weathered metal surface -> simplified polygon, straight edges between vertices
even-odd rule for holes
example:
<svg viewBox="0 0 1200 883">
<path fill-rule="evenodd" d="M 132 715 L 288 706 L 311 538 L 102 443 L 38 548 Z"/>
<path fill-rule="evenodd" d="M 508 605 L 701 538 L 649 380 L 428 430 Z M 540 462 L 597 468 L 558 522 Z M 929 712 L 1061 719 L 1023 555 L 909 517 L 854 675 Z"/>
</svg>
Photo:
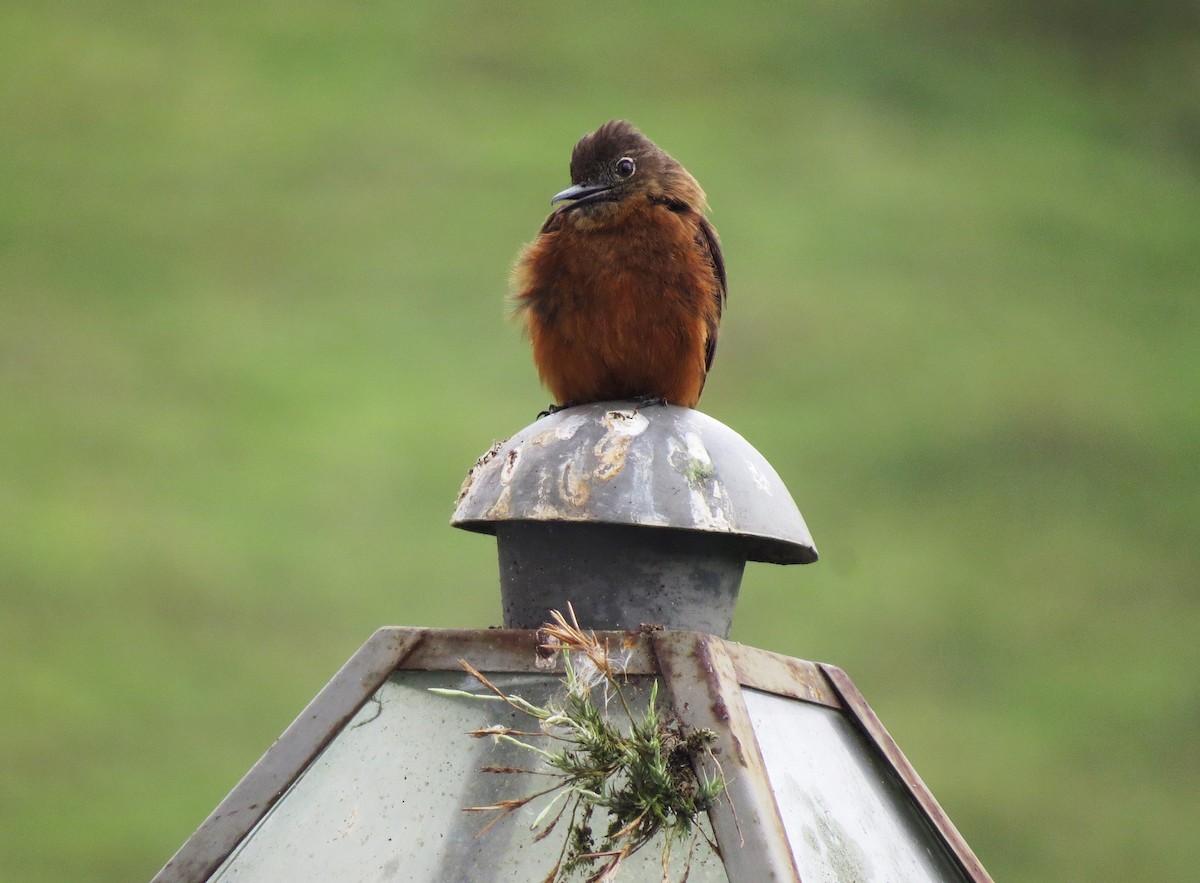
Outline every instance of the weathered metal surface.
<svg viewBox="0 0 1200 883">
<path fill-rule="evenodd" d="M 671 706 L 678 719 L 689 729 L 709 728 L 718 734 L 719 764 L 726 783 L 726 798 L 710 809 L 709 816 L 730 880 L 784 883 L 801 883 L 792 856 L 732 660 L 725 641 L 696 633 L 664 632 L 651 636 Z"/>
<path fill-rule="evenodd" d="M 821 669 L 846 706 L 846 713 L 874 744 L 892 770 L 904 785 L 928 821 L 938 833 L 966 876 L 975 883 L 992 883 L 992 879 L 954 825 L 846 673 L 834 665 L 820 664 Z"/>
<path fill-rule="evenodd" d="M 451 524 L 482 533 L 495 533 L 498 525 L 511 522 L 581 522 L 667 528 L 742 538 L 745 559 L 785 564 L 814 562 L 818 556 L 805 522 L 781 479 L 763 456 L 735 431 L 701 412 L 677 406 L 636 407 L 630 402 L 602 402 L 570 408 L 540 419 L 482 456 L 465 481 Z"/>
<path fill-rule="evenodd" d="M 455 671 L 459 669 L 459 659 L 465 659 L 479 671 L 525 673 L 539 672 L 562 673 L 561 654 L 544 655 L 538 652 L 538 635 L 536 630 L 496 629 L 480 630 L 430 629 L 424 631 L 423 640 L 403 659 L 402 668 L 408 670 Z M 620 661 L 625 672 L 631 675 L 656 674 L 659 670 L 646 632 L 637 631 L 595 631 L 597 639 L 607 646 L 612 657 Z"/>
<path fill-rule="evenodd" d="M 778 695 L 840 709 L 843 705 L 837 692 L 833 690 L 818 664 L 786 656 L 739 643 L 728 642 L 724 645 L 733 662 L 738 680 L 742 685 Z"/>
<path fill-rule="evenodd" d="M 796 660 L 696 632 L 646 630 L 597 632 L 633 678 L 649 675 L 660 679 L 664 702 L 687 728 L 708 727 L 718 734 L 719 759 L 729 795 L 710 810 L 710 818 L 730 880 L 799 881 L 799 875 L 772 778 L 782 774 L 794 801 L 822 792 L 797 789 L 796 753 L 825 751 L 820 738 L 785 726 L 794 715 L 822 717 L 861 738 L 861 750 L 873 756 L 884 779 L 895 775 L 896 786 L 953 866 L 974 883 L 991 883 L 988 875 L 845 673 L 835 667 Z M 430 796 L 415 782 L 424 775 L 447 803 L 436 830 L 474 832 L 457 809 L 482 800 L 481 784 L 465 772 L 449 777 L 442 769 L 472 770 L 480 763 L 474 742 L 459 750 L 446 743 L 447 759 L 436 768 L 419 768 L 405 787 L 381 789 L 369 774 L 373 764 L 410 756 L 414 748 L 404 741 L 418 725 L 405 726 L 428 691 L 389 698 L 383 693 L 395 671 L 445 673 L 449 684 L 469 688 L 473 682 L 458 666 L 463 657 L 486 674 L 543 684 L 562 670 L 557 660 L 538 653 L 535 630 L 441 630 L 384 628 L 364 644 L 160 872 L 154 883 L 188 883 L 209 880 L 216 870 L 239 864 L 231 856 L 273 817 L 272 831 L 286 831 L 288 815 L 280 798 L 321 764 L 312 781 L 327 777 L 350 798 L 357 794 L 386 814 L 411 812 Z M 371 741 L 377 760 L 364 761 L 349 780 L 340 777 L 335 747 L 342 732 L 353 731 L 359 743 L 367 725 L 376 725 L 387 704 L 392 735 Z M 821 831 L 839 821 L 831 804 L 812 817 L 822 855 L 843 839 L 821 840 Z M 776 765 L 768 770 L 749 704 L 753 699 L 760 726 L 769 726 Z M 827 763 L 810 756 L 808 772 L 827 794 L 840 792 L 836 783 L 826 782 Z M 410 879 L 406 868 L 396 865 L 389 878 Z M 357 812 L 357 797 L 334 812 L 343 811 Z M 420 725 L 439 733 L 446 728 L 428 720 Z"/>
<path fill-rule="evenodd" d="M 570 602 L 583 627 L 603 629 L 637 628 L 645 623 L 726 636 L 730 630 L 745 563 L 744 553 L 734 537 L 686 531 L 607 524 L 509 522 L 498 525 L 498 552 L 504 626 L 511 628 L 533 628 L 548 620 L 550 610 L 565 610 Z"/>
<path fill-rule="evenodd" d="M 377 631 L 347 662 L 153 879 L 152 883 L 193 883 L 207 879 L 308 765 L 335 736 L 421 639 L 424 630 L 414 629 L 382 628 Z"/>
<path fill-rule="evenodd" d="M 501 775 L 480 770 L 485 766 L 519 769 L 539 766 L 530 751 L 502 740 L 470 738 L 467 733 L 496 725 L 537 730 L 536 723 L 503 703 L 436 695 L 430 689 L 460 689 L 478 696 L 491 695 L 484 686 L 456 667 L 447 670 L 395 672 L 303 773 L 218 870 L 212 883 L 327 883 L 331 881 L 370 881 L 376 883 L 488 883 L 543 880 L 559 858 L 570 823 L 565 817 L 551 836 L 537 841 L 530 825 L 551 803 L 552 795 L 537 797 L 481 834 L 493 814 L 462 811 L 467 806 L 487 806 L 541 792 L 549 783 L 544 775 L 514 771 Z M 497 688 L 538 705 L 562 701 L 562 678 L 553 673 L 487 673 Z M 660 841 L 624 861 L 618 880 L 658 880 L 662 877 Z M 689 879 L 695 883 L 729 883 L 720 860 L 702 844 L 698 844 Z M 645 708 L 651 687 L 648 678 L 629 678 L 622 690 L 632 708 Z M 687 850 L 675 847 L 671 880 L 681 879 Z M 599 834 L 606 826 L 605 813 L 598 811 L 591 822 Z M 529 737 L 529 741 L 548 748 L 547 740 Z"/>
</svg>

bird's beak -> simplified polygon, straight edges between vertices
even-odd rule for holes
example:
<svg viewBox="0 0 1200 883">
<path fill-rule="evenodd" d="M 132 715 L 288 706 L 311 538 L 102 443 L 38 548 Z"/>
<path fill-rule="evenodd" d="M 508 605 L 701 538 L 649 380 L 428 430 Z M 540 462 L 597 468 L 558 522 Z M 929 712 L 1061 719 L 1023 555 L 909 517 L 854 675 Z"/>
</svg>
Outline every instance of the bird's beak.
<svg viewBox="0 0 1200 883">
<path fill-rule="evenodd" d="M 586 200 L 590 197 L 606 192 L 611 189 L 608 185 L 586 185 L 581 184 L 574 185 L 558 193 L 552 198 L 551 203 L 552 204 L 562 201 L 582 201 Z"/>
</svg>

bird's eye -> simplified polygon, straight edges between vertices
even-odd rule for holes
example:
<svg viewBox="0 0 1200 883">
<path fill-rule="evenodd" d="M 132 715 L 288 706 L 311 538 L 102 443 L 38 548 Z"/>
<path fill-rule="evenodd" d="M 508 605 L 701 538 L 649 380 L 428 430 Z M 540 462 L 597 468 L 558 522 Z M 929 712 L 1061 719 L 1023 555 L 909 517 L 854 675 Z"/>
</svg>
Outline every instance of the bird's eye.
<svg viewBox="0 0 1200 883">
<path fill-rule="evenodd" d="M 633 159 L 629 157 L 623 157 L 617 161 L 615 168 L 618 175 L 623 178 L 628 178 L 633 175 L 636 167 Z"/>
</svg>

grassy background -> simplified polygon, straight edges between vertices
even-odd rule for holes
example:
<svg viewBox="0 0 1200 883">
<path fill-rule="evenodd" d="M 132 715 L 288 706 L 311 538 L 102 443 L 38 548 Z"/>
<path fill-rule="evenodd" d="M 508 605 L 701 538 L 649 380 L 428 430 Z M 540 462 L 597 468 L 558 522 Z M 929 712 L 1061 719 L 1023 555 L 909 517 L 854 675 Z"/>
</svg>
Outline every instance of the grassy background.
<svg viewBox="0 0 1200 883">
<path fill-rule="evenodd" d="M 563 185 L 573 140 L 610 116 L 627 116 L 686 164 L 708 190 L 730 269 L 731 300 L 703 409 L 743 433 L 775 464 L 806 514 L 824 558 L 814 568 L 750 568 L 735 629 L 737 640 L 846 667 L 995 877 L 1023 881 L 1185 880 L 1195 874 L 1200 813 L 1200 465 L 1200 32 L 1193 7 L 1165 2 L 700 4 L 261 3 L 8 3 L 0 11 L 0 862 L 5 880 L 141 880 L 154 873 L 336 669 L 379 624 L 482 626 L 499 620 L 493 543 L 446 527 L 453 497 L 475 455 L 528 422 L 545 402 L 519 331 L 502 318 L 508 266 Z"/>
</svg>

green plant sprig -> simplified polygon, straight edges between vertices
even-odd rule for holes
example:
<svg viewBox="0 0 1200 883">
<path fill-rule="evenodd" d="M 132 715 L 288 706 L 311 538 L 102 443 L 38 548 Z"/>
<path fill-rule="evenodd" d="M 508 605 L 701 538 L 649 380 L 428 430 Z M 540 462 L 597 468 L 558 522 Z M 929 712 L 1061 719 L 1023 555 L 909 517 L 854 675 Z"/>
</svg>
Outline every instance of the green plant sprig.
<svg viewBox="0 0 1200 883">
<path fill-rule="evenodd" d="M 553 785 L 533 793 L 485 806 L 467 807 L 465 811 L 496 814 L 477 836 L 539 797 L 554 795 L 532 823 L 535 843 L 549 836 L 564 817 L 568 819 L 563 846 L 544 883 L 554 883 L 578 873 L 588 873 L 586 883 L 613 881 L 624 861 L 663 833 L 662 879 L 667 882 L 672 846 L 687 840 L 686 880 L 699 838 L 717 852 L 716 843 L 698 822 L 726 788 L 711 748 L 718 738 L 711 729 L 685 730 L 679 722 L 659 711 L 657 679 L 652 683 L 646 708 L 635 713 L 623 691 L 624 667 L 594 635 L 581 630 L 570 606 L 571 623 L 557 610 L 539 632 L 542 650 L 562 655 L 565 693 L 559 701 L 540 706 L 503 691 L 465 660 L 459 660 L 464 669 L 490 692 L 482 695 L 459 690 L 433 689 L 438 695 L 502 702 L 540 724 L 536 733 L 498 725 L 471 731 L 470 735 L 515 744 L 540 758 L 546 768 L 534 770 L 505 766 L 484 766 L 482 771 L 496 774 L 531 773 L 552 777 Z M 718 771 L 696 775 L 697 760 L 706 755 Z M 611 696 L 616 698 L 623 722 L 614 722 L 608 713 Z M 599 810 L 608 818 L 600 835 L 591 826 Z M 598 704 L 592 692 L 603 685 L 603 702 Z M 532 739 L 549 739 L 550 747 L 534 745 Z"/>
</svg>

